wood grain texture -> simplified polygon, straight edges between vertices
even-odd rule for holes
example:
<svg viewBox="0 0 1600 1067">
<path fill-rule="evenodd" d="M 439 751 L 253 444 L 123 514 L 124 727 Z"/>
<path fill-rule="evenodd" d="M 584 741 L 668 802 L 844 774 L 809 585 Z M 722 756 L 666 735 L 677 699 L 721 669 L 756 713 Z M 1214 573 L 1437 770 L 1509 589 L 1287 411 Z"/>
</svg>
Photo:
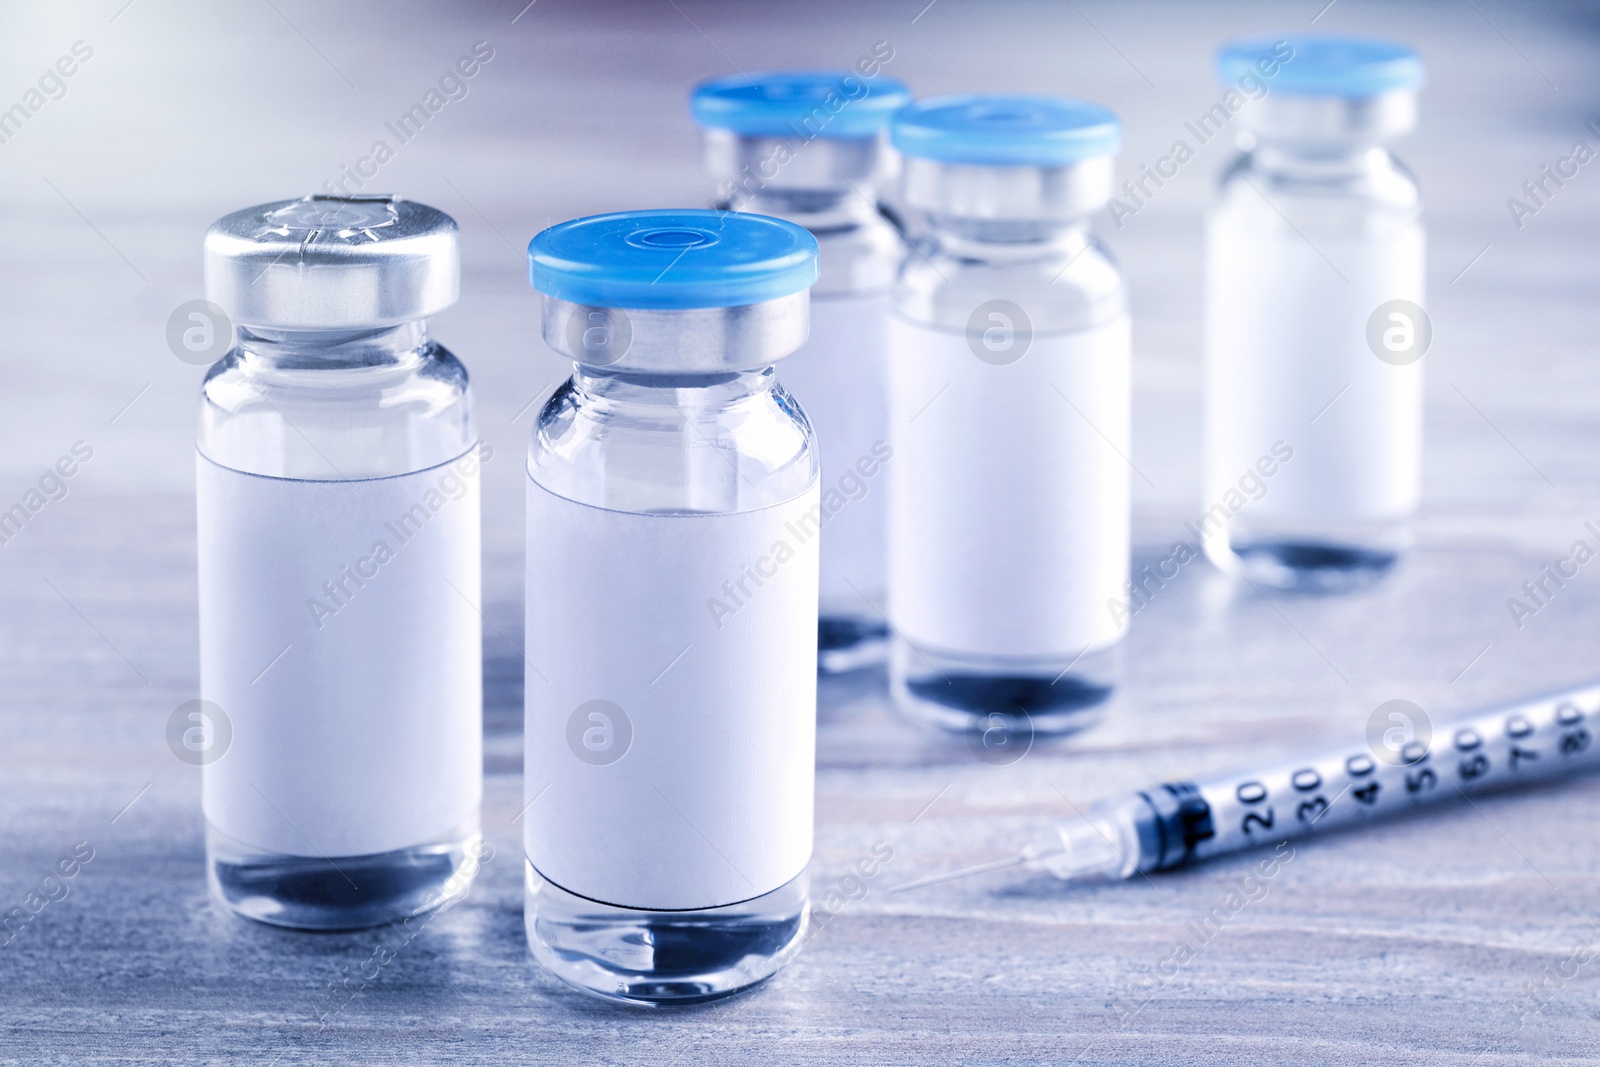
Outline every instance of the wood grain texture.
<svg viewBox="0 0 1600 1067">
<path fill-rule="evenodd" d="M 545 976 L 527 959 L 519 912 L 521 455 L 532 403 L 564 373 L 540 342 L 520 248 L 541 225 L 598 210 L 705 201 L 684 93 L 695 79 L 737 68 L 850 63 L 883 39 L 896 49 L 889 69 L 926 94 L 988 87 L 1076 94 L 1111 104 L 1128 124 L 1124 171 L 1157 157 L 1213 99 L 1209 49 L 1231 33 L 1308 25 L 1324 4 L 911 3 L 762 5 L 695 2 L 403 4 L 97 2 L 9 7 L 0 49 L 0 106 L 7 106 L 78 39 L 94 54 L 0 151 L 1 509 L 79 439 L 96 455 L 0 554 L 0 912 L 19 904 L 80 840 L 95 857 L 0 953 L 0 1063 L 454 1063 L 1487 1064 L 1600 1061 L 1599 782 L 1575 781 L 1309 842 L 1189 963 L 1159 975 L 1175 941 L 1240 883 L 1250 859 L 1069 893 L 1049 879 L 1011 873 L 890 895 L 889 885 L 1001 856 L 1074 805 L 1158 779 L 1282 757 L 1306 744 L 1357 737 L 1377 703 L 1404 696 L 1438 715 L 1600 674 L 1600 577 L 1585 570 L 1519 630 L 1504 602 L 1600 518 L 1600 387 L 1593 370 L 1600 278 L 1600 164 L 1589 164 L 1518 230 L 1504 201 L 1593 130 L 1598 24 L 1585 6 L 1335 4 L 1316 28 L 1396 35 L 1419 43 L 1431 66 L 1421 131 L 1401 148 L 1427 193 L 1434 350 L 1428 354 L 1426 496 L 1416 553 L 1386 586 L 1343 600 L 1261 597 L 1193 564 L 1138 616 L 1126 646 L 1127 690 L 1102 727 L 1001 769 L 895 719 L 873 674 L 825 683 L 820 718 L 815 884 L 824 890 L 880 839 L 895 857 L 778 978 L 753 994 L 704 1008 L 645 1014 L 594 1003 Z M 486 831 L 495 853 L 467 900 L 400 945 L 393 934 L 301 936 L 235 921 L 206 902 L 197 773 L 165 749 L 166 716 L 196 692 L 196 642 L 191 432 L 198 369 L 172 358 L 163 335 L 172 308 L 200 295 L 199 236 L 224 211 L 317 187 L 357 157 L 478 40 L 492 43 L 495 58 L 374 180 L 454 213 L 464 227 L 464 300 L 435 329 L 475 374 L 483 432 L 504 459 L 486 468 Z M 1199 220 L 1226 149 L 1214 144 L 1108 241 L 1126 266 L 1135 300 L 1135 532 L 1140 560 L 1159 558 L 1198 510 Z M 328 993 L 383 941 L 399 953 L 348 1002 Z"/>
</svg>

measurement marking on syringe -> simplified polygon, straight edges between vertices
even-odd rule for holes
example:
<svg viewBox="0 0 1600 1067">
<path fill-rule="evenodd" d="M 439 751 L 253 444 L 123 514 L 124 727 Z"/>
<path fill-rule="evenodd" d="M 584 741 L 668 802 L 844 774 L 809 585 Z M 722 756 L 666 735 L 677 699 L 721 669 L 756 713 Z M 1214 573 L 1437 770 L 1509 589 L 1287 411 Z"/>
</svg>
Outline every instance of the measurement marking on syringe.
<svg viewBox="0 0 1600 1067">
<path fill-rule="evenodd" d="M 1580 705 L 1600 707 L 1600 685 L 1588 685 L 1540 700 L 1510 703 L 1441 725 L 1428 741 L 1413 739 L 1402 746 L 1385 736 L 1383 753 L 1370 733 L 1367 752 L 1338 749 L 1202 781 L 1183 780 L 1104 799 L 1084 813 L 1055 783 L 1051 784 L 1077 816 L 1056 827 L 1061 847 L 1033 846 L 1008 863 L 1042 867 L 1063 880 L 1143 876 L 1236 851 L 1306 835 L 1319 828 L 1360 825 L 1375 817 L 1460 794 L 1536 873 L 1555 889 L 1554 884 L 1468 794 L 1490 784 L 1547 780 L 1600 765 L 1600 746 L 1594 746 L 1593 721 Z M 1352 804 L 1340 804 L 1347 791 L 1355 798 Z"/>
<path fill-rule="evenodd" d="M 1314 825 L 1317 820 L 1321 818 L 1324 813 L 1331 808 L 1332 804 L 1337 803 L 1338 799 L 1343 796 L 1345 792 L 1349 790 L 1351 783 L 1347 783 L 1339 793 L 1335 795 L 1334 799 L 1321 809 L 1309 822 Z"/>
<path fill-rule="evenodd" d="M 1371 756 L 1362 753 L 1327 757 L 1229 785 L 1223 798 L 1214 791 L 1223 784 L 1198 787 L 1209 799 L 1214 816 L 1235 828 L 1242 841 L 1232 846 L 1220 841 L 1201 849 L 1208 854 L 1292 836 L 1322 824 L 1324 817 L 1348 791 L 1358 806 L 1340 808 L 1334 821 L 1343 825 L 1361 814 L 1380 813 L 1404 801 L 1414 804 L 1431 799 L 1441 785 L 1474 788 L 1503 777 L 1557 772 L 1558 768 L 1542 766 L 1552 758 L 1584 752 L 1592 742 L 1583 711 L 1570 701 L 1548 706 L 1536 716 L 1542 727 L 1522 712 L 1495 718 L 1479 717 L 1460 722 L 1436 735 L 1431 745 L 1419 739 L 1401 747 L 1393 771 L 1384 770 Z M 1537 741 L 1542 730 L 1550 738 L 1548 751 Z M 1345 779 L 1331 801 L 1327 789 Z"/>
</svg>

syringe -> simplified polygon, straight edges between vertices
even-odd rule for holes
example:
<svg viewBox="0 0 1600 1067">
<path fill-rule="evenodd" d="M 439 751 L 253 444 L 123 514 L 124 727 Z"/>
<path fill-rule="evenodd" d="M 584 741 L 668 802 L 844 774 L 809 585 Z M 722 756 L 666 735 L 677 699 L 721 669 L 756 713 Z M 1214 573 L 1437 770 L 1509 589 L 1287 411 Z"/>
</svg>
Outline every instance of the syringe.
<svg viewBox="0 0 1600 1067">
<path fill-rule="evenodd" d="M 1462 794 L 1559 777 L 1600 767 L 1600 749 L 1592 738 L 1600 717 L 1600 682 L 1472 714 L 1429 732 L 1424 715 L 1395 711 L 1393 720 L 1379 718 L 1369 743 L 1206 780 L 1171 783 L 1097 802 L 1087 812 L 1059 822 L 1017 856 L 895 886 L 901 891 L 1010 866 L 1023 865 L 1044 870 L 1064 880 L 1125 879 L 1311 833 L 1350 826 Z"/>
</svg>

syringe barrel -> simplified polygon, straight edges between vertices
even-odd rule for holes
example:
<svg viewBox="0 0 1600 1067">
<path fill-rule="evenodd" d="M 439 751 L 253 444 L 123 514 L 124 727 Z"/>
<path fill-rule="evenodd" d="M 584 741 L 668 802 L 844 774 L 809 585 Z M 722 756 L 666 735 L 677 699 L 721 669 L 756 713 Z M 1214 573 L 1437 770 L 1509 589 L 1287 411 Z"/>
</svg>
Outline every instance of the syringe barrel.
<svg viewBox="0 0 1600 1067">
<path fill-rule="evenodd" d="M 1138 872 L 1165 869 L 1195 860 L 1378 818 L 1442 799 L 1600 768 L 1600 747 L 1593 736 L 1600 731 L 1600 684 L 1593 684 L 1465 716 L 1429 730 L 1426 717 L 1395 710 L 1396 720 L 1371 741 L 1264 768 L 1190 782 L 1170 784 L 1138 794 L 1142 804 L 1121 806 L 1135 827 L 1139 856 L 1133 866 Z"/>
</svg>

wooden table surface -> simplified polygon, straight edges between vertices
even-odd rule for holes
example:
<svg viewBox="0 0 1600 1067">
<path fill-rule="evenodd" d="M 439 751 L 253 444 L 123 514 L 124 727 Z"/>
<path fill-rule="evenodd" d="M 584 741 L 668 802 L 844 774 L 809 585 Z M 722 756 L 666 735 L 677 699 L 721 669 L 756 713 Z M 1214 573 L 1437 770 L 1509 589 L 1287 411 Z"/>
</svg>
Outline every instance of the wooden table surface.
<svg viewBox="0 0 1600 1067">
<path fill-rule="evenodd" d="M 0 511 L 21 499 L 79 441 L 94 455 L 0 552 L 0 913 L 21 904 L 81 841 L 94 856 L 0 951 L 0 1063 L 533 1063 L 1101 1063 L 1492 1064 L 1600 1058 L 1599 782 L 1579 780 L 1309 842 L 1191 962 L 1151 981 L 1182 930 L 1237 888 L 1249 859 L 1103 888 L 1065 891 L 1049 878 L 1004 873 L 893 895 L 889 885 L 1001 856 L 1050 820 L 1105 793 L 1359 736 L 1378 703 L 1406 697 L 1437 716 L 1599 675 L 1600 564 L 1590 564 L 1519 629 L 1505 603 L 1600 520 L 1600 384 L 1592 370 L 1600 307 L 1600 163 L 1588 163 L 1518 228 L 1505 202 L 1581 141 L 1600 147 L 1598 22 L 1592 9 L 1483 0 L 1404 5 L 1296 0 L 1268 4 L 996 3 L 954 0 L 764 5 L 675 0 L 599 5 L 547 0 L 444 5 L 101 0 L 0 6 L 0 108 L 9 107 L 78 42 L 91 53 L 0 147 Z M 1400 148 L 1426 189 L 1430 248 L 1425 491 L 1416 551 L 1387 585 L 1348 599 L 1264 598 L 1194 564 L 1137 617 L 1126 645 L 1129 685 L 1104 727 L 997 768 L 895 719 L 874 673 L 822 686 L 814 883 L 825 890 L 880 840 L 895 856 L 779 977 L 751 995 L 700 1008 L 648 1014 L 587 1000 L 540 972 L 527 958 L 519 912 L 521 472 L 513 460 L 486 473 L 486 833 L 495 851 L 467 900 L 397 947 L 394 933 L 301 936 L 221 915 L 206 899 L 197 770 L 176 761 L 163 740 L 168 714 L 198 694 L 191 428 L 200 369 L 173 358 L 164 335 L 173 308 L 200 295 L 199 239 L 210 220 L 237 207 L 314 190 L 352 164 L 477 41 L 494 57 L 367 186 L 440 205 L 464 226 L 464 298 L 434 326 L 474 372 L 483 434 L 507 457 L 522 451 L 532 404 L 566 372 L 540 342 L 521 246 L 543 224 L 600 210 L 705 202 L 684 93 L 700 76 L 786 65 L 848 65 L 887 40 L 894 72 L 924 94 L 990 88 L 1067 93 L 1106 102 L 1126 119 L 1125 174 L 1160 155 L 1215 98 L 1209 50 L 1230 34 L 1309 27 L 1393 35 L 1420 45 L 1431 68 L 1419 132 Z M 1135 530 L 1138 560 L 1157 559 L 1198 509 L 1200 218 L 1227 149 L 1213 142 L 1123 228 L 1101 227 L 1129 273 L 1135 307 Z M 346 1003 L 327 987 L 364 970 L 381 941 L 398 955 Z"/>
</svg>

